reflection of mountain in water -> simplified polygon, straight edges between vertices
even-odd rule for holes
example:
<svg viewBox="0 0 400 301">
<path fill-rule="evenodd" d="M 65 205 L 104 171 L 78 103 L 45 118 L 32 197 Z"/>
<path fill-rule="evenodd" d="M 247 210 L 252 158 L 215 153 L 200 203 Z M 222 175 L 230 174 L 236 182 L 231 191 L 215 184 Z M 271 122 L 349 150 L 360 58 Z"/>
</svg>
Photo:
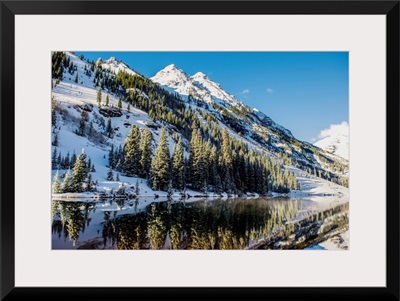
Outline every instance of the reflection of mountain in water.
<svg viewBox="0 0 400 301">
<path fill-rule="evenodd" d="M 348 224 L 347 217 L 348 205 L 343 205 L 317 213 L 305 212 L 303 208 L 302 201 L 290 199 L 277 200 L 265 199 L 248 200 L 242 199 L 225 200 L 201 201 L 191 203 L 166 201 L 162 202 L 154 202 L 138 210 L 138 200 L 128 206 L 123 201 L 117 201 L 117 209 L 128 207 L 130 210 L 112 210 L 108 207 L 103 208 L 101 203 L 66 202 L 53 201 L 53 248 L 62 248 L 62 240 L 74 248 L 91 248 L 102 249 L 106 248 L 125 249 L 236 249 L 257 248 L 279 249 L 288 248 L 302 248 L 317 241 L 328 232 L 342 227 Z"/>
</svg>

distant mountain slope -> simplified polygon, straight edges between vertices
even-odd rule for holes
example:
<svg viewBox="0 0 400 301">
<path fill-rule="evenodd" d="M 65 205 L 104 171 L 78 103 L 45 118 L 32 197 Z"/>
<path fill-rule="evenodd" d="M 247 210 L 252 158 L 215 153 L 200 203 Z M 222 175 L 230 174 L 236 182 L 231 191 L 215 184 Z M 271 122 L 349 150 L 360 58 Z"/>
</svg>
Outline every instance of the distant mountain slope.
<svg viewBox="0 0 400 301">
<path fill-rule="evenodd" d="M 334 154 L 343 158 L 347 160 L 349 159 L 349 127 L 348 123 L 344 121 L 340 124 L 335 125 L 331 125 L 330 128 L 326 129 L 321 132 L 319 136 L 320 140 L 314 143 L 314 145 L 325 150 L 330 153 Z"/>
<path fill-rule="evenodd" d="M 198 72 L 192 76 L 188 76 L 183 70 L 179 69 L 172 63 L 161 70 L 154 76 L 150 78 L 153 82 L 157 83 L 166 88 L 180 94 L 185 99 L 194 99 L 223 108 L 228 108 L 229 113 L 233 115 L 237 111 L 242 111 L 246 114 L 250 114 L 252 118 L 256 117 L 256 120 L 269 126 L 270 128 L 283 133 L 288 136 L 293 137 L 291 132 L 273 121 L 263 113 L 256 108 L 252 109 L 237 99 L 231 94 L 225 91 L 220 84 L 213 81 L 202 72 Z"/>
<path fill-rule="evenodd" d="M 347 168 L 341 159 L 337 157 L 329 151 L 325 152 L 309 143 L 297 140 L 292 134 L 291 131 L 276 123 L 264 113 L 256 108 L 251 108 L 223 89 L 220 84 L 215 82 L 203 73 L 198 72 L 192 76 L 187 75 L 183 70 L 179 69 L 176 65 L 172 64 L 159 71 L 150 79 L 170 91 L 180 94 L 182 98 L 190 103 L 194 103 L 203 110 L 217 116 L 222 123 L 226 124 L 236 132 L 250 142 L 254 143 L 263 149 L 279 157 L 289 158 L 291 163 L 313 173 L 315 168 L 317 175 L 321 169 L 321 176 L 331 173 L 328 177 L 345 175 Z M 208 105 L 203 108 L 204 104 Z"/>
</svg>

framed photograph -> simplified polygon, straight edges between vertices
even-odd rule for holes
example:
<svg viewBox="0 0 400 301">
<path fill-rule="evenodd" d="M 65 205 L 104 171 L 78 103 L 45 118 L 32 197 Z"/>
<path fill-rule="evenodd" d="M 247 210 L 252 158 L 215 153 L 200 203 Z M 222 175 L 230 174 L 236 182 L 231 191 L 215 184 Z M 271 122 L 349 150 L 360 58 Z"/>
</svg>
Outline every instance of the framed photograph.
<svg viewBox="0 0 400 301">
<path fill-rule="evenodd" d="M 1 1 L 1 140 L 2 144 L 1 211 L 1 299 L 14 300 L 36 296 L 45 300 L 62 296 L 81 300 L 172 299 L 181 300 L 218 298 L 224 300 L 272 299 L 287 300 L 399 299 L 399 1 L 56 1 Z"/>
</svg>

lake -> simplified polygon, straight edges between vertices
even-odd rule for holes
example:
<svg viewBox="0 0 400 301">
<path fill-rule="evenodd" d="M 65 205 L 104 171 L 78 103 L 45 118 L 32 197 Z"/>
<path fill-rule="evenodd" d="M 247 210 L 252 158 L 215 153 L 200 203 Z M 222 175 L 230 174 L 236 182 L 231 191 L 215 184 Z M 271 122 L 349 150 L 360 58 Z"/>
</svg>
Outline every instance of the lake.
<svg viewBox="0 0 400 301">
<path fill-rule="evenodd" d="M 306 199 L 280 198 L 259 198 L 203 199 L 171 200 L 160 198 L 139 198 L 141 199 L 95 201 L 91 199 L 83 200 L 52 200 L 52 249 L 120 249 L 125 250 L 148 249 L 220 249 L 224 250 L 263 249 L 303 249 L 311 246 L 348 228 L 348 203 L 316 202 Z"/>
</svg>

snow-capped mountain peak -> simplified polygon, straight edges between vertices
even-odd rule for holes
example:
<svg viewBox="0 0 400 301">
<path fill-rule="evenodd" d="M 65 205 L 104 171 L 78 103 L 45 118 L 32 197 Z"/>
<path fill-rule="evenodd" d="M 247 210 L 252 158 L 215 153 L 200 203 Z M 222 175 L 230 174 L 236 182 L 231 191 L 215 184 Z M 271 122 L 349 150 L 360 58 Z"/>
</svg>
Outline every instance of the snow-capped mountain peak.
<svg viewBox="0 0 400 301">
<path fill-rule="evenodd" d="M 115 57 L 111 57 L 107 60 L 103 61 L 102 60 L 100 57 L 97 61 L 97 65 L 101 65 L 102 68 L 105 69 L 115 72 L 116 74 L 120 71 L 125 72 L 131 75 L 136 75 L 136 72 L 135 72 L 131 69 L 124 63 L 122 61 L 118 61 Z"/>
<path fill-rule="evenodd" d="M 320 140 L 314 143 L 314 145 L 336 155 L 337 155 L 347 160 L 349 159 L 349 126 L 347 122 L 344 121 L 340 124 L 333 124 L 327 129 L 322 130 L 318 137 Z"/>
<path fill-rule="evenodd" d="M 179 70 L 176 66 L 175 64 L 171 64 L 167 66 L 162 70 L 167 71 L 173 71 L 178 70 L 179 72 Z"/>
<path fill-rule="evenodd" d="M 183 92 L 187 90 L 188 86 L 189 79 L 185 72 L 177 68 L 175 64 L 170 64 L 163 69 L 159 71 L 156 75 L 151 78 L 150 78 L 153 82 L 157 82 L 161 85 L 177 89 L 180 91 L 179 93 Z"/>
<path fill-rule="evenodd" d="M 118 63 L 117 59 L 114 57 L 110 57 L 109 59 L 104 62 L 108 63 Z"/>
<path fill-rule="evenodd" d="M 183 71 L 173 64 L 171 64 L 158 72 L 154 77 L 150 78 L 153 82 L 157 83 L 167 89 L 185 96 L 191 95 L 193 97 L 208 103 L 215 103 L 224 107 L 228 104 L 228 107 L 245 108 L 246 106 L 232 95 L 224 90 L 219 83 L 215 82 L 202 72 L 198 72 L 191 76 L 189 76 Z M 259 110 L 253 109 L 254 115 L 258 118 L 260 122 L 275 130 L 285 133 L 288 137 L 293 137 L 292 133 L 287 129 L 277 124 L 271 119 Z"/>
<path fill-rule="evenodd" d="M 171 64 L 169 65 L 168 65 L 157 73 L 154 77 L 164 77 L 167 75 L 184 75 L 187 77 L 184 71 L 180 69 L 179 70 L 175 64 Z"/>
<path fill-rule="evenodd" d="M 171 64 L 161 70 L 154 76 L 150 78 L 153 82 L 157 83 L 166 88 L 172 89 L 173 91 L 185 96 L 191 95 L 191 96 L 209 103 L 214 101 L 218 103 L 223 102 L 227 102 L 233 105 L 237 105 L 241 103 L 232 95 L 223 90 L 219 84 L 211 80 L 207 75 L 202 72 L 196 72 L 193 76 L 189 76 L 175 65 Z"/>
<path fill-rule="evenodd" d="M 192 76 L 190 77 L 194 80 L 199 79 L 209 80 L 208 79 L 207 75 L 202 72 L 198 72 Z"/>
</svg>

